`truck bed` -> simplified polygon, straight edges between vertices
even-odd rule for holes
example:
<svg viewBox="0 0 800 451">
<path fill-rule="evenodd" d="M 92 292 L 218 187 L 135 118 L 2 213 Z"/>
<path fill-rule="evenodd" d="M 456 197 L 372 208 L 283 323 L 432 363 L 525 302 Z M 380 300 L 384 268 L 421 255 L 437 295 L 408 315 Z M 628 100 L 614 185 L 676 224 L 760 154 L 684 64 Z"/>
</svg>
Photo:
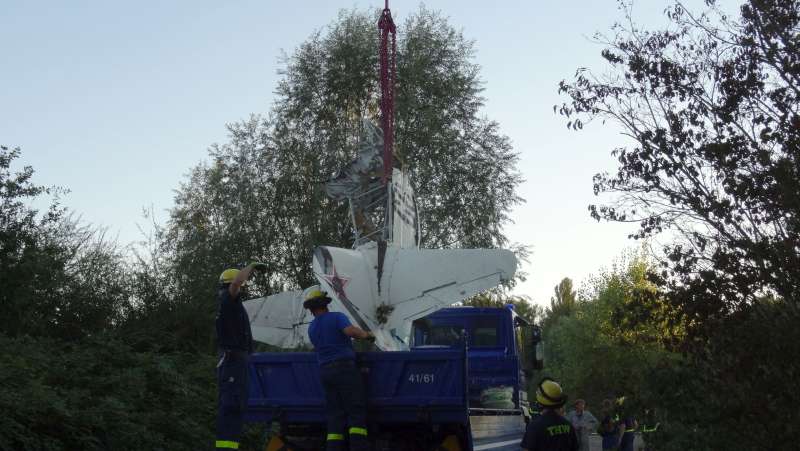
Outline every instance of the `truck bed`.
<svg viewBox="0 0 800 451">
<path fill-rule="evenodd" d="M 361 370 L 367 390 L 369 422 L 382 424 L 431 422 L 437 424 L 449 423 L 468 424 L 467 397 L 465 391 L 466 363 L 464 350 L 432 349 L 401 352 L 373 352 L 357 353 L 357 365 Z M 257 422 L 279 421 L 285 423 L 325 423 L 324 398 L 315 353 L 258 353 L 251 357 L 250 388 L 246 421 Z"/>
</svg>

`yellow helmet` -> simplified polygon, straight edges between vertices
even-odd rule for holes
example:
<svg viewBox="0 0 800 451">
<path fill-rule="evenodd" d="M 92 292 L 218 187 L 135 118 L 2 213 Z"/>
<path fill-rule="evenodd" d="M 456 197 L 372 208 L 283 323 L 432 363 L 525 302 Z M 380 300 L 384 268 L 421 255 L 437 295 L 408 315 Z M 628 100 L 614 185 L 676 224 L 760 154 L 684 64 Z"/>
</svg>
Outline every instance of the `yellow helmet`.
<svg viewBox="0 0 800 451">
<path fill-rule="evenodd" d="M 323 307 L 330 303 L 331 299 L 327 297 L 327 293 L 321 289 L 320 285 L 314 285 L 304 290 L 303 297 L 303 307 L 309 309 L 314 309 L 318 307 Z"/>
<path fill-rule="evenodd" d="M 304 302 L 313 300 L 318 298 L 322 298 L 326 297 L 327 293 L 321 290 L 320 285 L 314 285 L 304 290 Z"/>
<path fill-rule="evenodd" d="M 240 269 L 231 268 L 224 270 L 221 274 L 219 278 L 219 284 L 228 284 L 232 282 L 236 277 L 240 273 Z"/>
<path fill-rule="evenodd" d="M 564 394 L 560 384 L 554 380 L 549 378 L 543 378 L 539 385 L 536 392 L 536 399 L 539 404 L 545 407 L 561 407 L 565 403 L 567 398 Z"/>
</svg>

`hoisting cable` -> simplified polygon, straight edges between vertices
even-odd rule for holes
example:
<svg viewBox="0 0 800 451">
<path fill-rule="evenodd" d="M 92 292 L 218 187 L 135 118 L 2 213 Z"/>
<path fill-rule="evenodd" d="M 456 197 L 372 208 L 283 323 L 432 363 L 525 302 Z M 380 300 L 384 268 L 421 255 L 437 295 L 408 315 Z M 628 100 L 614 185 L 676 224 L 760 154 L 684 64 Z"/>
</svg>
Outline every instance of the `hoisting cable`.
<svg viewBox="0 0 800 451">
<path fill-rule="evenodd" d="M 382 182 L 385 186 L 392 173 L 394 133 L 394 90 L 396 78 L 396 29 L 387 0 L 385 0 L 385 7 L 378 22 L 380 41 L 379 55 L 381 96 L 381 119 L 383 134 L 383 156 L 384 170 Z"/>
</svg>

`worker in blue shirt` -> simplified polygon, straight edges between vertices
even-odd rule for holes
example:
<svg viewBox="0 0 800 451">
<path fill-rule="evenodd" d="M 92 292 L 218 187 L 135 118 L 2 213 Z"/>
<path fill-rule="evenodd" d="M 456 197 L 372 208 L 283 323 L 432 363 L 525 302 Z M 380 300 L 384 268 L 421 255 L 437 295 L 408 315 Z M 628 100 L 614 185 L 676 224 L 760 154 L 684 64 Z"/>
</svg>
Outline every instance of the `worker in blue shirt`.
<svg viewBox="0 0 800 451">
<path fill-rule="evenodd" d="M 253 349 L 253 344 L 249 318 L 242 302 L 246 296 L 244 286 L 254 269 L 265 273 L 267 266 L 262 263 L 253 263 L 242 269 L 227 269 L 220 275 L 217 293 L 218 311 L 215 323 L 220 359 L 217 365 L 218 393 L 218 410 L 216 440 L 215 445 L 216 449 L 238 449 L 248 394 L 248 372 L 249 356 Z"/>
<path fill-rule="evenodd" d="M 331 300 L 316 284 L 305 291 L 303 307 L 311 311 L 314 318 L 308 329 L 309 337 L 315 349 L 320 369 L 321 380 L 326 399 L 327 430 L 326 447 L 327 451 L 344 450 L 346 430 L 351 451 L 369 450 L 366 425 L 366 395 L 362 377 L 355 363 L 355 352 L 352 345 L 352 338 L 368 339 L 375 338 L 373 334 L 353 325 L 343 313 L 329 311 L 327 307 Z"/>
</svg>

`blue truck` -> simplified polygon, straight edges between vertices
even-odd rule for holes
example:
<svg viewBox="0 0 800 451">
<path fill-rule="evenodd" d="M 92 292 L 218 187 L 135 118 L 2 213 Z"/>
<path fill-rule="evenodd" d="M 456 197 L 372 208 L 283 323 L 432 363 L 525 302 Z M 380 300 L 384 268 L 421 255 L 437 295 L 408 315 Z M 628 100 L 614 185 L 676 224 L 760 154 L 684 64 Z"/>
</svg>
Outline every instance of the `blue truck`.
<svg viewBox="0 0 800 451">
<path fill-rule="evenodd" d="M 442 309 L 413 323 L 410 351 L 358 352 L 357 359 L 368 393 L 368 430 L 375 451 L 440 450 L 454 451 L 496 449 L 480 443 L 519 443 L 531 410 L 527 397 L 528 381 L 534 371 L 542 367 L 541 332 L 538 326 L 528 323 L 514 311 L 512 305 L 504 308 L 455 307 Z M 274 431 L 266 450 L 324 450 L 325 428 L 324 399 L 315 354 L 310 352 L 258 353 L 251 358 L 251 378 L 246 421 L 273 424 Z"/>
</svg>

